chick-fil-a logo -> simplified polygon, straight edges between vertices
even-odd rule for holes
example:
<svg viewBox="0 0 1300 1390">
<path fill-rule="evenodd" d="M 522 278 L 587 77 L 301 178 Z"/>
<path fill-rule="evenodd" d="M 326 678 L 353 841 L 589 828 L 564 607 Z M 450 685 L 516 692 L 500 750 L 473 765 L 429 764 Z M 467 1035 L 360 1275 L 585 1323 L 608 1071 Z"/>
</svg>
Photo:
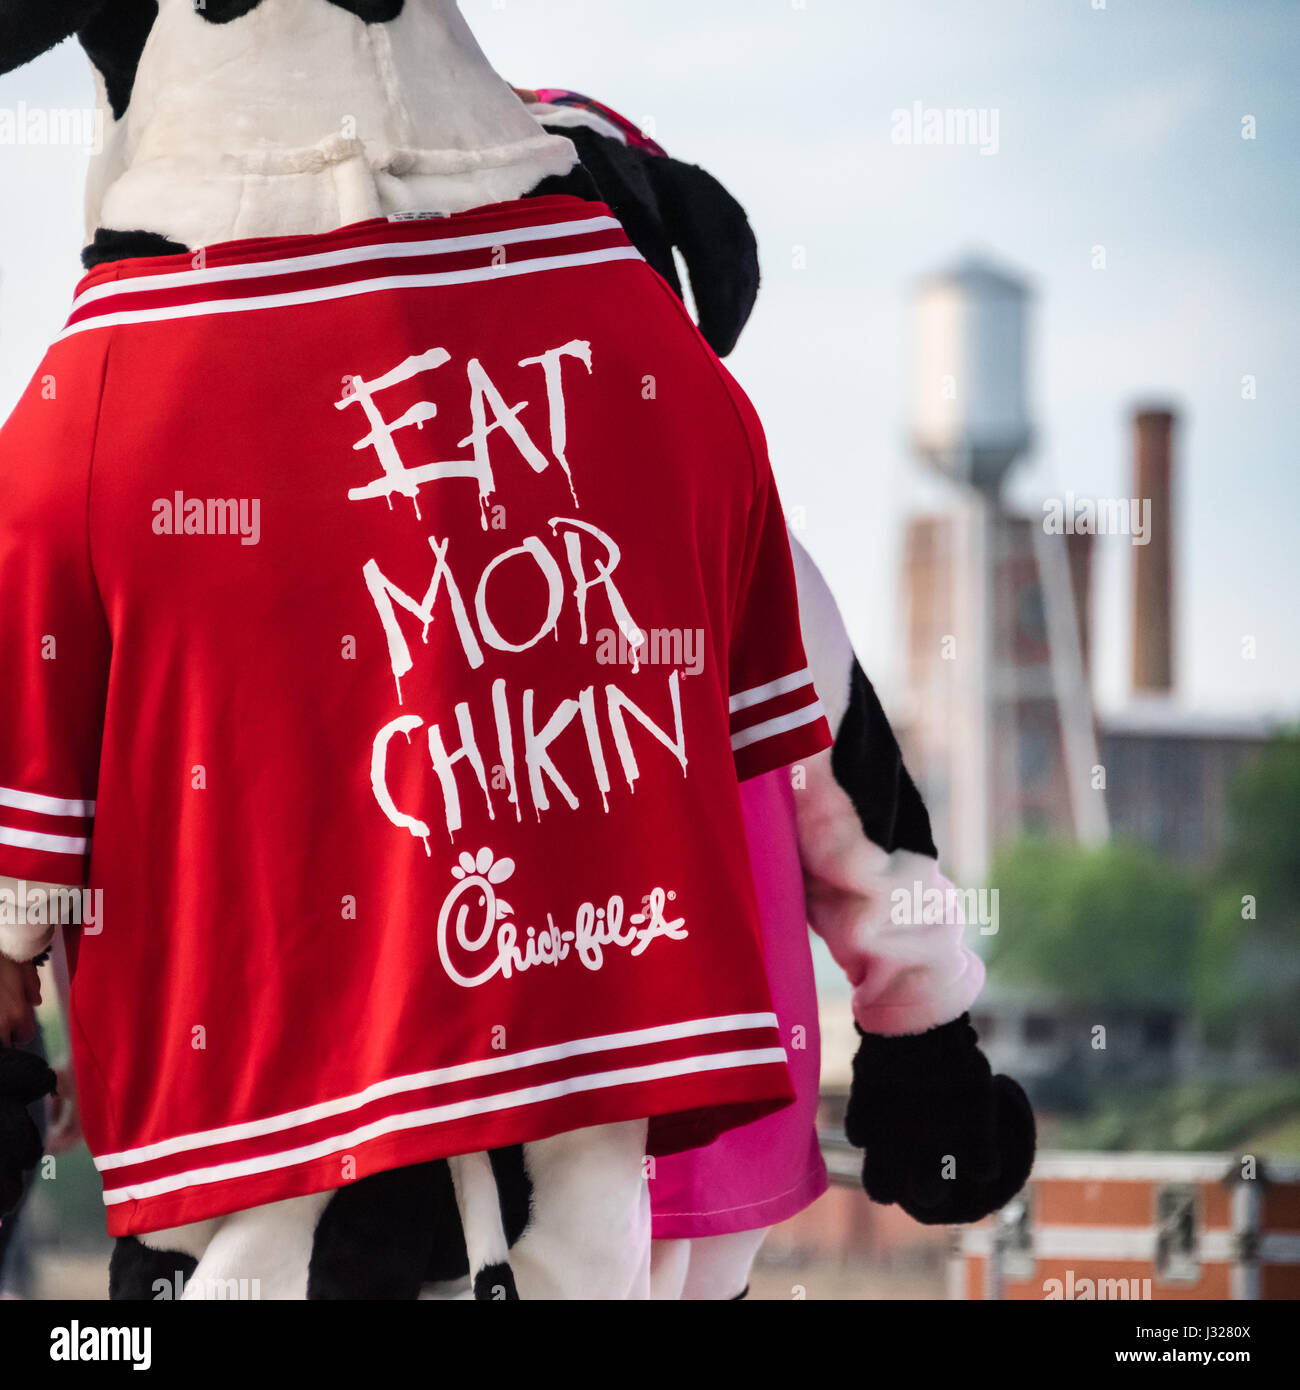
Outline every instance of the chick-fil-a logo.
<svg viewBox="0 0 1300 1390">
<path fill-rule="evenodd" d="M 451 871 L 457 882 L 443 902 L 436 927 L 439 958 L 450 979 L 467 989 L 480 986 L 499 975 L 505 980 L 539 966 L 558 966 L 574 954 L 584 967 L 595 972 L 604 966 L 608 948 L 624 949 L 639 957 L 659 936 L 680 941 L 688 935 L 683 917 L 668 919 L 665 914 L 676 893 L 655 886 L 643 899 L 645 910 L 626 917 L 622 896 L 612 895 L 603 908 L 584 901 L 577 909 L 572 930 L 562 930 L 548 912 L 546 928 L 527 927 L 523 932 L 510 919 L 514 909 L 496 891 L 516 870 L 511 858 L 496 859 L 490 848 L 484 847 L 474 857 L 464 851 Z M 476 973 L 466 973 L 457 960 L 472 969 L 475 963 L 484 962 Z"/>
</svg>

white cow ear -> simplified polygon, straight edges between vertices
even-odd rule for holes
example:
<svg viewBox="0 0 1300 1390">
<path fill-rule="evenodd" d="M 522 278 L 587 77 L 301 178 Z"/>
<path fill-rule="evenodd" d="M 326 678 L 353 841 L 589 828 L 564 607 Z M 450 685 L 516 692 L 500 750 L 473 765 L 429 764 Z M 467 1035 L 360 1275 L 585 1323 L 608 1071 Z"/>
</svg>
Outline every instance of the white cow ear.
<svg viewBox="0 0 1300 1390">
<path fill-rule="evenodd" d="M 108 0 L 28 0 L 0 0 L 0 72 L 9 72 L 42 55 L 75 33 L 96 16 Z"/>
</svg>

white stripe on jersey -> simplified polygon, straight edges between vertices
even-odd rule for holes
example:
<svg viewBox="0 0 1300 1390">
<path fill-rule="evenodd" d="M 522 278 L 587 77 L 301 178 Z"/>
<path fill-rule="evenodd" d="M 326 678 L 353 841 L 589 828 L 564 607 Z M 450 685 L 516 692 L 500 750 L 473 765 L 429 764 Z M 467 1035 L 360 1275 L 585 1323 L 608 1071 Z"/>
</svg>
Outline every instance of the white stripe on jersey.
<svg viewBox="0 0 1300 1390">
<path fill-rule="evenodd" d="M 86 838 L 54 835 L 4 826 L 0 826 L 0 844 L 57 854 L 80 855 L 85 853 L 88 842 Z"/>
<path fill-rule="evenodd" d="M 0 787 L 0 805 L 56 817 L 93 817 L 95 810 L 95 801 L 65 799 L 8 788 Z"/>
<path fill-rule="evenodd" d="M 168 1193 L 294 1166 L 349 1149 L 386 1135 L 486 1113 L 540 1103 L 568 1095 L 703 1072 L 786 1063 L 785 1049 L 779 1046 L 738 1052 L 703 1055 L 642 1066 L 567 1078 L 533 1087 L 385 1117 L 346 1133 L 295 1149 L 180 1173 L 133 1185 L 104 1190 L 105 1205 L 144 1200 Z"/>
<path fill-rule="evenodd" d="M 133 311 L 119 311 L 91 316 L 68 325 L 53 341 L 60 342 L 79 333 L 97 328 L 189 318 L 213 314 L 235 313 L 328 301 L 389 290 L 414 289 L 473 283 L 615 261 L 643 259 L 637 250 L 629 245 L 566 255 L 545 257 L 456 271 L 364 279 L 343 284 L 247 298 L 222 299 Z"/>
<path fill-rule="evenodd" d="M 811 670 L 806 667 L 800 670 L 763 685 L 732 695 L 729 702 L 729 712 L 734 714 L 778 696 L 786 694 L 811 683 L 813 679 Z"/>
<path fill-rule="evenodd" d="M 357 1093 L 266 1118 L 180 1136 L 141 1147 L 94 1157 L 95 1166 L 101 1171 L 147 1162 L 177 1153 L 274 1133 L 354 1110 L 390 1095 L 526 1068 L 572 1057 L 734 1031 L 777 1027 L 775 1013 L 753 1013 L 695 1020 L 621 1033 L 592 1037 L 380 1081 Z"/>
<path fill-rule="evenodd" d="M 176 289 L 314 270 L 384 259 L 421 257 L 506 246 L 621 229 L 621 223 L 609 216 L 430 240 L 361 245 L 307 255 L 272 260 L 215 265 L 210 268 L 138 276 L 93 286 L 74 299 L 69 314 L 103 297 L 167 289 Z"/>
<path fill-rule="evenodd" d="M 776 717 L 738 732 L 731 737 L 732 752 L 737 751 L 753 744 L 811 723 L 824 716 L 824 709 L 819 699 L 812 704 L 788 714 Z"/>
</svg>

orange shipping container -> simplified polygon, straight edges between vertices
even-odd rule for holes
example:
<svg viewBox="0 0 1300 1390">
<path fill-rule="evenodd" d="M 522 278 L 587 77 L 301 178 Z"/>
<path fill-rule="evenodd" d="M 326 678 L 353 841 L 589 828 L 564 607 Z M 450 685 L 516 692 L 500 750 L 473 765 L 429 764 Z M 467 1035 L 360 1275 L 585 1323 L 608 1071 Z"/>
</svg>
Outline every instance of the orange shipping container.
<svg viewBox="0 0 1300 1390">
<path fill-rule="evenodd" d="M 1069 1300 L 1300 1299 L 1300 1166 L 1229 1155 L 1047 1153 L 1040 1155 L 1026 1190 L 996 1217 L 957 1232 L 950 1272 L 950 1296 L 965 1299 Z"/>
</svg>

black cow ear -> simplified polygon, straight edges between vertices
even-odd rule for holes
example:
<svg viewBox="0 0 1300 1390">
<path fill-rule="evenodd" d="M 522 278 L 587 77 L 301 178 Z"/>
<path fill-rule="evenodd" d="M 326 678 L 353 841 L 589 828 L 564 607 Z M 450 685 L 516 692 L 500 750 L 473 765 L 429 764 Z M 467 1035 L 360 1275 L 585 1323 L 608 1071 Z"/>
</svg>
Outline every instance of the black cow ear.
<svg viewBox="0 0 1300 1390">
<path fill-rule="evenodd" d="M 640 253 L 680 297 L 681 288 L 673 256 L 673 242 L 664 224 L 649 166 L 660 161 L 660 156 L 583 126 L 546 125 L 548 132 L 569 139 L 576 148 L 581 164 L 594 181 L 599 199 L 606 203 Z"/>
<path fill-rule="evenodd" d="M 744 209 L 717 179 L 702 169 L 582 127 L 550 125 L 545 128 L 571 140 L 599 192 L 642 255 L 680 296 L 681 290 L 672 248 L 678 248 L 687 268 L 701 333 L 719 356 L 730 354 L 751 314 L 760 287 L 757 241 Z"/>
<path fill-rule="evenodd" d="M 757 241 L 744 208 L 717 179 L 700 167 L 662 156 L 646 161 L 646 169 L 654 185 L 659 211 L 671 242 L 679 249 L 687 267 L 701 332 L 719 357 L 731 352 L 752 312 L 760 284 Z"/>
<path fill-rule="evenodd" d="M 0 72 L 9 72 L 38 57 L 69 37 L 90 21 L 106 5 L 106 0 L 0 0 Z"/>
</svg>

